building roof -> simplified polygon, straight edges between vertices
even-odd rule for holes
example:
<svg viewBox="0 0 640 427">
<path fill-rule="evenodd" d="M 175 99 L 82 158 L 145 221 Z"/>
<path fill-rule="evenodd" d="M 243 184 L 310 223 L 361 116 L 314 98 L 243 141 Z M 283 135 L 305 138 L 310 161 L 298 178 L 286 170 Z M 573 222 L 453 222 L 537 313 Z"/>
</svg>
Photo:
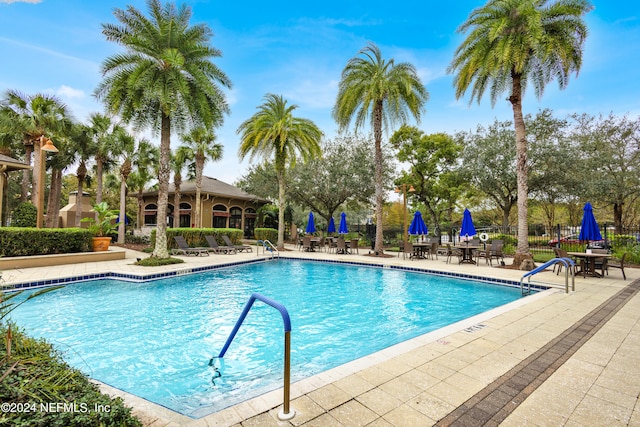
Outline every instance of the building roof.
<svg viewBox="0 0 640 427">
<path fill-rule="evenodd" d="M 258 196 L 247 193 L 239 188 L 214 178 L 203 176 L 202 179 L 201 195 L 209 195 L 225 197 L 242 200 L 254 201 L 264 203 L 269 203 L 269 200 Z M 181 182 L 180 190 L 181 194 L 195 194 L 196 189 L 195 180 L 190 181 Z M 175 190 L 174 184 L 170 182 L 169 189 L 169 194 L 173 194 Z M 158 190 L 144 192 L 144 196 L 157 194 Z"/>
<path fill-rule="evenodd" d="M 24 169 L 30 169 L 31 166 L 23 162 L 5 155 L 0 154 L 0 165 L 7 165 L 7 171 L 19 170 Z"/>
</svg>

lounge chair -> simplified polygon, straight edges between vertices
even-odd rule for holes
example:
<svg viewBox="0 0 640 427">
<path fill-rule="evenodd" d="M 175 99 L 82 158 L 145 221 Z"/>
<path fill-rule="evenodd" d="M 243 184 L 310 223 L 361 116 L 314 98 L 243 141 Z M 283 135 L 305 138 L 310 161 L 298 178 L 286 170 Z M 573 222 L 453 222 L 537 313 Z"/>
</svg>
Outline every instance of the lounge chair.
<svg viewBox="0 0 640 427">
<path fill-rule="evenodd" d="M 252 252 L 252 247 L 249 245 L 239 244 L 241 245 L 236 245 L 231 241 L 227 235 L 223 235 L 222 237 L 224 241 L 227 246 L 235 247 L 237 251 L 242 252 L 246 251 L 248 252 Z"/>
<path fill-rule="evenodd" d="M 198 256 L 202 254 L 209 256 L 209 249 L 202 247 L 190 247 L 186 241 L 183 236 L 174 236 L 174 239 L 179 248 L 172 249 L 172 255 L 178 255 L 180 254 L 189 256 L 192 255 Z"/>
<path fill-rule="evenodd" d="M 209 250 L 213 251 L 215 253 L 223 253 L 228 254 L 233 253 L 237 253 L 237 249 L 235 247 L 231 246 L 219 246 L 214 236 L 208 235 L 205 238 L 210 247 Z"/>
</svg>

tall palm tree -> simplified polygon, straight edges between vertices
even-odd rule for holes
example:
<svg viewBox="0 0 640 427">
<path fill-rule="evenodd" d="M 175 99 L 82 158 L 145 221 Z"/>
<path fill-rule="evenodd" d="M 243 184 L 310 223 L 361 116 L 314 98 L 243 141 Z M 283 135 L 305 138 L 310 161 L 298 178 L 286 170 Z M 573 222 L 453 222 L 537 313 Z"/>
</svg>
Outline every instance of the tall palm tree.
<svg viewBox="0 0 640 427">
<path fill-rule="evenodd" d="M 129 187 L 136 191 L 137 205 L 136 229 L 140 230 L 143 222 L 142 217 L 142 211 L 144 199 L 143 194 L 153 176 L 157 176 L 158 161 L 160 156 L 158 148 L 146 140 L 141 140 L 138 145 L 138 149 L 133 162 L 135 169 L 129 177 Z"/>
<path fill-rule="evenodd" d="M 76 172 L 77 180 L 77 189 L 75 221 L 74 227 L 81 227 L 82 207 L 82 200 L 84 192 L 84 184 L 87 177 L 87 163 L 91 157 L 95 154 L 95 146 L 89 135 L 90 131 L 89 127 L 81 124 L 74 124 L 71 136 L 72 146 L 71 151 L 78 162 L 78 167 Z"/>
<path fill-rule="evenodd" d="M 191 130 L 188 134 L 182 135 L 183 145 L 187 151 L 189 158 L 195 161 L 196 186 L 195 207 L 195 227 L 199 229 L 202 225 L 201 204 L 200 200 L 201 194 L 203 170 L 207 159 L 217 161 L 222 158 L 223 150 L 223 146 L 215 142 L 216 136 L 214 132 L 204 127 L 198 127 Z"/>
<path fill-rule="evenodd" d="M 108 171 L 114 164 L 111 157 L 110 146 L 110 142 L 116 132 L 120 132 L 121 126 L 115 122 L 107 115 L 99 113 L 92 113 L 89 118 L 90 124 L 90 135 L 92 139 L 95 150 L 94 154 L 96 173 L 96 204 L 102 203 L 103 193 L 103 178 L 105 171 Z"/>
<path fill-rule="evenodd" d="M 37 193 L 32 189 L 37 188 L 37 173 L 40 169 L 40 144 L 38 143 L 40 136 L 45 135 L 51 137 L 68 129 L 71 124 L 71 116 L 65 104 L 58 98 L 52 95 L 44 94 L 27 95 L 14 90 L 8 90 L 0 105 L 4 116 L 3 125 L 9 126 L 6 130 L 16 134 L 21 134 L 25 150 L 25 162 L 30 165 L 32 153 L 34 154 L 34 166 L 32 171 L 24 170 L 21 191 L 21 201 L 26 201 L 30 182 L 32 183 L 31 199 L 35 205 L 37 199 Z M 30 180 L 30 171 L 33 175 L 34 180 Z"/>
<path fill-rule="evenodd" d="M 179 209 L 181 198 L 182 170 L 183 171 L 189 159 L 189 153 L 183 146 L 179 146 L 172 155 L 172 166 L 174 177 L 174 200 L 173 223 L 173 227 L 180 227 L 180 209 Z"/>
<path fill-rule="evenodd" d="M 115 134 L 110 144 L 110 152 L 114 153 L 120 165 L 119 172 L 120 187 L 119 218 L 117 243 L 121 244 L 125 243 L 126 209 L 127 183 L 128 178 L 132 171 L 132 162 L 137 150 L 135 137 L 121 127 Z"/>
<path fill-rule="evenodd" d="M 425 104 L 429 97 L 428 91 L 421 82 L 414 65 L 407 63 L 397 63 L 392 59 L 388 61 L 384 60 L 378 47 L 370 42 L 354 58 L 350 59 L 342 72 L 336 103 L 332 113 L 341 130 L 346 130 L 351 122 L 354 121 L 356 131 L 369 122 L 373 130 L 375 149 L 375 189 L 376 223 L 375 253 L 383 254 L 383 212 L 384 194 L 383 171 L 382 136 L 383 130 L 389 130 L 390 126 L 397 122 L 405 123 L 412 116 L 419 122 Z"/>
<path fill-rule="evenodd" d="M 593 8 L 587 0 L 559 0 L 552 2 L 545 0 L 490 0 L 483 7 L 475 9 L 459 28 L 457 32 L 471 32 L 456 50 L 448 72 L 455 73 L 454 84 L 457 98 L 463 97 L 468 88 L 472 88 L 470 103 L 475 99 L 479 103 L 486 90 L 490 90 L 492 106 L 504 91 L 509 91 L 508 100 L 512 105 L 515 128 L 518 220 L 518 242 L 513 265 L 519 267 L 524 259 L 531 259 L 528 241 L 528 166 L 526 132 L 522 109 L 522 99 L 528 82 L 533 84 L 536 95 L 540 99 L 547 83 L 556 78 L 561 89 L 565 88 L 572 72 L 578 73 L 582 63 L 583 45 L 588 32 L 582 17 Z"/>
<path fill-rule="evenodd" d="M 221 52 L 209 44 L 212 34 L 210 28 L 204 24 L 190 25 L 191 8 L 185 5 L 177 7 L 171 2 L 163 6 L 159 0 L 147 0 L 150 16 L 146 17 L 134 7 L 128 6 L 126 10 L 116 8 L 114 14 L 121 25 L 103 24 L 103 33 L 107 39 L 126 47 L 126 52 L 107 57 L 102 66 L 104 79 L 97 88 L 95 93 L 98 98 L 104 101 L 109 111 L 120 116 L 125 123 L 131 123 L 137 128 L 149 127 L 160 134 L 160 158 L 158 176 L 158 219 L 155 248 L 152 255 L 159 258 L 169 258 L 166 234 L 166 222 L 161 218 L 166 218 L 170 175 L 171 131 L 181 133 L 185 128 L 196 125 L 210 125 L 217 122 L 229 110 L 225 97 L 218 84 L 228 87 L 232 85 L 227 76 L 210 59 L 221 56 Z"/>
<path fill-rule="evenodd" d="M 241 124 L 237 131 L 241 138 L 238 154 L 241 159 L 249 155 L 251 159 L 256 156 L 266 159 L 273 158 L 278 182 L 279 223 L 277 249 L 284 249 L 285 209 L 286 198 L 285 200 L 286 173 L 287 165 L 294 165 L 298 153 L 305 161 L 315 156 L 321 155 L 320 140 L 322 136 L 322 132 L 311 120 L 295 117 L 292 112 L 298 107 L 294 105 L 287 105 L 287 101 L 281 96 L 267 93 L 264 98 L 265 102 L 258 108 L 258 112 Z"/>
</svg>

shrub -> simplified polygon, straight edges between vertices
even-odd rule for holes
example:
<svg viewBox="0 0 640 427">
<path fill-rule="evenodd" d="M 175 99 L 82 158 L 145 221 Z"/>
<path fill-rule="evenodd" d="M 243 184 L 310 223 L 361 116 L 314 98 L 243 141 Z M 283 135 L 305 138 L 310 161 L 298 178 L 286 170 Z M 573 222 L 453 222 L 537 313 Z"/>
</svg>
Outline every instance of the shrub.
<svg viewBox="0 0 640 427">
<path fill-rule="evenodd" d="M 256 240 L 268 240 L 275 244 L 278 238 L 278 230 L 271 228 L 255 228 L 254 233 Z"/>
<path fill-rule="evenodd" d="M 208 247 L 205 236 L 209 235 L 213 236 L 220 244 L 222 241 L 222 235 L 227 235 L 234 244 L 238 244 L 241 240 L 243 236 L 243 231 L 235 228 L 169 228 L 167 231 L 167 245 L 169 250 L 177 247 L 173 236 L 183 236 L 189 245 L 193 247 Z M 152 230 L 151 237 L 151 242 L 155 245 L 156 230 Z"/>
<path fill-rule="evenodd" d="M 37 227 L 37 207 L 30 202 L 26 202 L 21 204 L 17 206 L 13 212 L 11 225 L 14 227 Z"/>
<path fill-rule="evenodd" d="M 50 344 L 44 340 L 31 338 L 13 325 L 12 330 L 11 351 L 7 355 L 7 325 L 3 325 L 0 329 L 0 355 L 0 371 L 6 375 L 0 385 L 0 400 L 3 404 L 26 405 L 34 411 L 3 412 L 0 416 L 0 424 L 16 426 L 78 427 L 101 426 L 142 426 L 141 422 L 131 414 L 131 409 L 124 406 L 121 398 L 112 398 L 100 392 L 97 385 L 91 383 L 84 374 L 64 362 L 59 352 Z M 52 403 L 63 405 L 75 410 L 62 410 L 58 412 L 43 410 L 41 404 L 45 406 Z M 109 411 L 94 411 L 97 406 Z"/>
<path fill-rule="evenodd" d="M 177 258 L 170 257 L 168 258 L 159 258 L 152 256 L 151 257 L 143 258 L 133 264 L 141 266 L 150 267 L 168 265 L 182 263 L 184 263 L 184 260 Z"/>
<path fill-rule="evenodd" d="M 11 256 L 22 256 L 56 254 L 86 252 L 90 251 L 92 236 L 91 232 L 85 229 L 75 228 L 57 229 L 22 228 L 14 227 L 0 227 L 0 256 L 10 257 Z"/>
</svg>

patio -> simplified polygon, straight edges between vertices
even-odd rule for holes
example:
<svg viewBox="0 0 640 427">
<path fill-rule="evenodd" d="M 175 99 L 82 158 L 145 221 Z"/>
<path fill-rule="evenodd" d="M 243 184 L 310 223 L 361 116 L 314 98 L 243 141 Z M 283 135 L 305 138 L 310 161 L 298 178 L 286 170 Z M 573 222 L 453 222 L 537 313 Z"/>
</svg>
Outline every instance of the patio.
<svg viewBox="0 0 640 427">
<path fill-rule="evenodd" d="M 293 384 L 291 388 L 292 403 L 297 415 L 288 422 L 277 421 L 277 413 L 282 403 L 282 391 L 278 390 L 196 420 L 103 385 L 103 391 L 122 396 L 145 425 L 162 426 L 360 426 L 364 425 L 401 426 L 502 424 L 507 425 L 639 425 L 640 365 L 640 280 L 640 270 L 629 268 L 626 282 L 618 270 L 604 278 L 576 277 L 576 292 L 566 294 L 560 289 L 549 290 L 386 349 L 382 351 Z M 106 272 L 147 274 L 268 256 L 259 252 L 203 257 L 182 257 L 186 263 L 150 269 L 133 265 L 135 258 L 148 255 L 126 250 L 126 259 L 48 267 L 23 268 L 3 271 L 3 277 L 9 284 Z M 446 263 L 444 259 L 409 261 L 401 257 L 381 258 L 367 257 L 366 253 L 341 255 L 321 252 L 301 252 L 292 246 L 281 257 L 308 258 L 402 265 L 439 271 L 450 271 L 487 277 L 519 280 L 523 272 L 480 265 Z M 550 271 L 533 276 L 536 282 L 564 287 L 564 274 L 557 276 Z M 295 324 L 291 342 L 295 346 Z"/>
</svg>

